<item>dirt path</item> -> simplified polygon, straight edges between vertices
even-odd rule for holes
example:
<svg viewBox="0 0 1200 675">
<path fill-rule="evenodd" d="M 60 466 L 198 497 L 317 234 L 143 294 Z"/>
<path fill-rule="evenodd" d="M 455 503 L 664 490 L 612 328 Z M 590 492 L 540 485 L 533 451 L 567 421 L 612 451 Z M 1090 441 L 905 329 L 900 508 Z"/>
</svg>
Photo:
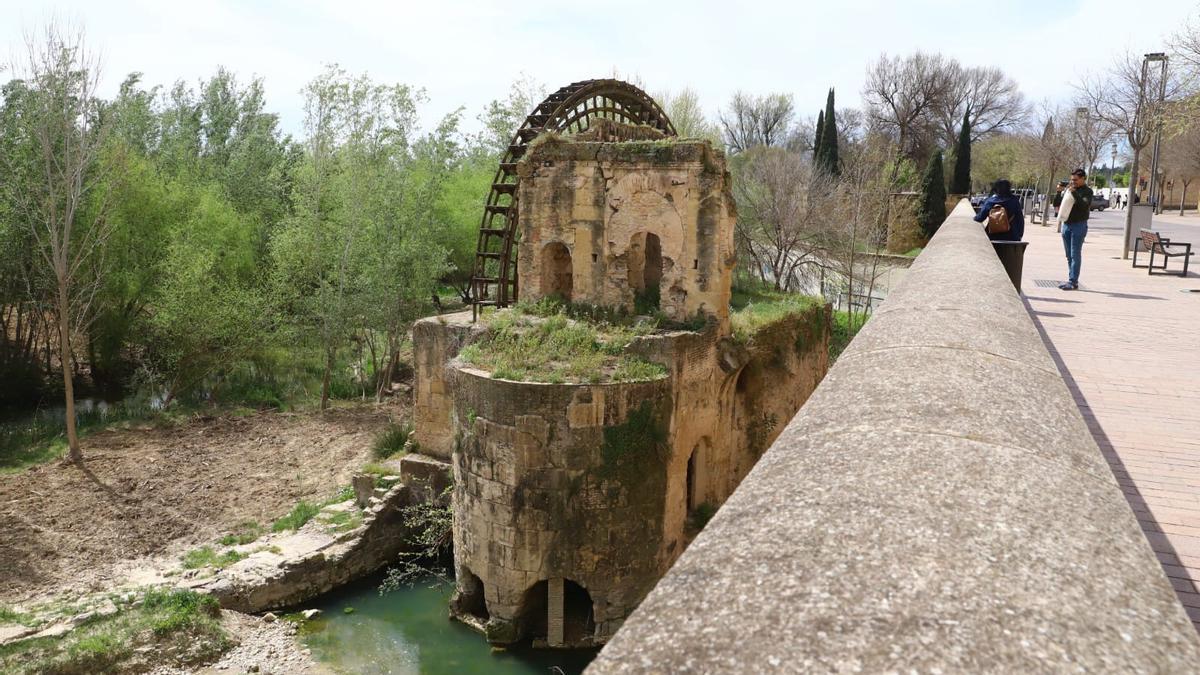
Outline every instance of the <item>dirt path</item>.
<svg viewBox="0 0 1200 675">
<path fill-rule="evenodd" d="M 363 405 L 320 413 L 260 413 L 245 417 L 197 418 L 181 425 L 102 431 L 85 438 L 86 469 L 51 463 L 0 479 L 0 603 L 20 603 L 52 593 L 100 591 L 123 579 L 131 561 L 151 556 L 175 555 L 194 545 L 213 540 L 242 522 L 253 521 L 266 525 L 291 509 L 301 499 L 321 499 L 348 483 L 352 473 L 368 460 L 373 437 L 391 420 L 405 413 L 397 404 Z"/>
</svg>

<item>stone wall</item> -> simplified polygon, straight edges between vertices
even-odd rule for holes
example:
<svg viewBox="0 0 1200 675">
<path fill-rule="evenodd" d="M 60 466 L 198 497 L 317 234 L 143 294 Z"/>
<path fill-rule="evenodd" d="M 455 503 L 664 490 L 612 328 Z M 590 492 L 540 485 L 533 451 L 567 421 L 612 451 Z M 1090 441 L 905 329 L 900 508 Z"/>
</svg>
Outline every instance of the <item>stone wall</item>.
<svg viewBox="0 0 1200 675">
<path fill-rule="evenodd" d="M 566 628 L 570 645 L 599 644 L 607 640 L 694 536 L 688 519 L 699 506 L 719 507 L 823 377 L 828 364 L 829 308 L 823 304 L 763 327 L 744 344 L 717 335 L 715 321 L 704 330 L 663 332 L 637 338 L 627 350 L 667 367 L 667 377 L 651 382 L 587 385 L 526 383 L 492 379 L 486 374 L 451 362 L 443 379 L 453 395 L 452 431 L 437 434 L 455 438 L 455 533 L 458 594 L 452 606 L 454 614 L 487 633 L 490 641 L 504 643 L 549 630 L 532 624 L 546 613 L 541 600 L 569 580 L 588 593 L 593 621 L 585 637 Z M 427 330 L 456 331 L 454 325 L 433 323 Z"/>
<path fill-rule="evenodd" d="M 447 365 L 467 342 L 475 328 L 471 321 L 471 311 L 466 311 L 421 319 L 413 325 L 414 394 L 413 409 L 414 430 L 411 439 L 421 453 L 449 461 L 454 448 L 454 430 L 452 424 L 453 394 L 448 385 Z"/>
<path fill-rule="evenodd" d="M 672 320 L 682 321 L 701 313 L 714 316 L 723 330 L 727 326 L 732 272 L 735 259 L 733 226 L 736 216 L 723 156 L 707 142 L 670 140 L 620 143 L 581 142 L 546 134 L 532 144 L 519 164 L 518 206 L 521 235 L 517 262 L 523 300 L 533 301 L 550 294 L 566 295 L 572 301 L 633 310 L 639 289 L 652 287 L 662 311 Z M 556 267 L 567 253 L 570 275 L 544 272 Z M 647 235 L 657 238 L 658 256 L 648 261 Z"/>
<path fill-rule="evenodd" d="M 1193 672 L 1200 661 L 1200 643 L 1035 327 L 969 208 L 962 203 L 754 469 L 591 665 L 588 673 L 845 671 L 850 672 Z"/>
<path fill-rule="evenodd" d="M 524 383 L 493 379 L 478 371 L 453 369 L 457 434 L 460 438 L 454 457 L 454 524 L 456 569 L 462 591 L 478 592 L 468 585 L 481 582 L 486 603 L 488 639 L 504 644 L 538 632 L 532 625 L 545 618 L 545 596 L 535 597 L 540 582 L 569 579 L 590 593 L 593 628 L 575 644 L 590 644 L 593 635 L 609 635 L 651 587 L 672 557 L 663 546 L 663 494 L 669 448 L 667 439 L 672 401 L 669 378 L 646 382 L 589 385 Z"/>
</svg>

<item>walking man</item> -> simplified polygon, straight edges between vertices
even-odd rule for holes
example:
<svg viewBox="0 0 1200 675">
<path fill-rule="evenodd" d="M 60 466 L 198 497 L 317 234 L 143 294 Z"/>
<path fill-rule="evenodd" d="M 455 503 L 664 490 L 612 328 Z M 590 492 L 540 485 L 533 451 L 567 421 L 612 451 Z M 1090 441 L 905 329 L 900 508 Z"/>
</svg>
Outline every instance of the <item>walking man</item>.
<svg viewBox="0 0 1200 675">
<path fill-rule="evenodd" d="M 1081 263 L 1082 246 L 1088 230 L 1088 222 L 1093 194 L 1092 190 L 1086 185 L 1086 172 L 1082 169 L 1077 169 L 1071 173 L 1070 186 L 1064 193 L 1058 217 L 1061 224 L 1061 232 L 1068 264 L 1068 281 L 1058 286 L 1062 290 L 1077 290 Z"/>
</svg>

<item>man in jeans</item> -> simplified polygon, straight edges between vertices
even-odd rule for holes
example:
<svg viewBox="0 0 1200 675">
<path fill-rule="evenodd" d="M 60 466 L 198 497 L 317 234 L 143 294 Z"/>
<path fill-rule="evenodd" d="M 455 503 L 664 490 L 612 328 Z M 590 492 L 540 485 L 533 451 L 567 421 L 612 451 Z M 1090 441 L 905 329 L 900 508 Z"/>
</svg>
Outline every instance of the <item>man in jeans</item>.
<svg viewBox="0 0 1200 675">
<path fill-rule="evenodd" d="M 1093 192 L 1086 184 L 1086 172 L 1082 169 L 1077 169 L 1071 173 L 1071 183 L 1063 198 L 1062 205 L 1059 211 L 1059 219 L 1062 224 L 1061 232 L 1068 264 L 1068 282 L 1058 285 L 1061 290 L 1077 290 L 1081 262 L 1082 246 L 1087 233 Z"/>
</svg>

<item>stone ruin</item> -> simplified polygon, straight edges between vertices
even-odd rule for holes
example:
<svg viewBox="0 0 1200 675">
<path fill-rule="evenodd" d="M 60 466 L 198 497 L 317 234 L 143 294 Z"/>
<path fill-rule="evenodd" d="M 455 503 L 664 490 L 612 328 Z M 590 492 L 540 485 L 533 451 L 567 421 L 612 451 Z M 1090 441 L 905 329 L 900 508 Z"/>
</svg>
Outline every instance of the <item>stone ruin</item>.
<svg viewBox="0 0 1200 675">
<path fill-rule="evenodd" d="M 470 311 L 424 319 L 414 326 L 415 394 L 413 448 L 452 464 L 456 587 L 450 612 L 498 645 L 530 641 L 536 646 L 582 647 L 602 644 L 615 632 L 690 541 L 704 518 L 726 499 L 820 381 L 828 365 L 829 308 L 820 304 L 765 325 L 747 339 L 732 336 L 730 307 L 736 214 L 723 154 L 707 141 L 671 138 L 647 128 L 596 119 L 585 133 L 544 133 L 530 143 L 516 167 L 520 234 L 516 257 L 522 303 L 550 297 L 633 315 L 657 309 L 663 326 L 632 341 L 624 350 L 665 367 L 666 375 L 641 381 L 531 382 L 502 379 L 463 363 L 458 352 L 488 335 L 487 317 L 476 323 Z"/>
</svg>

